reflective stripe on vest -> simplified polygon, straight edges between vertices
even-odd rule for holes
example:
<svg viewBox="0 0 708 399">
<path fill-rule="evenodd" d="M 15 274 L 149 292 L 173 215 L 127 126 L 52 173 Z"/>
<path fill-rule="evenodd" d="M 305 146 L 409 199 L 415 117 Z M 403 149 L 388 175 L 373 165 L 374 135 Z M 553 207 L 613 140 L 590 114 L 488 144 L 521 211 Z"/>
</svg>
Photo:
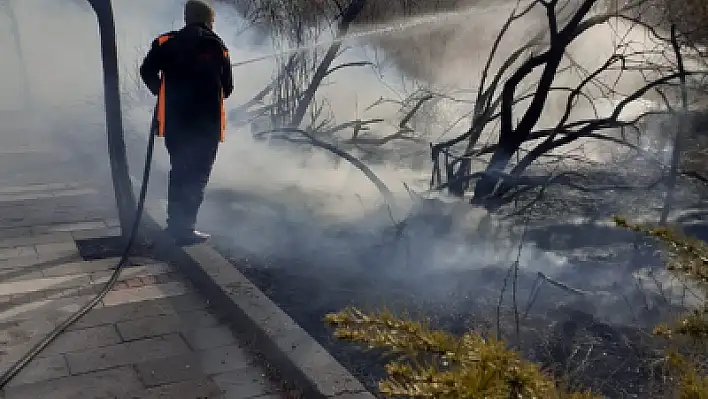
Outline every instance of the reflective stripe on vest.
<svg viewBox="0 0 708 399">
<path fill-rule="evenodd" d="M 223 89 L 220 92 L 220 113 L 221 117 L 220 124 L 220 140 L 222 143 L 225 139 L 225 132 L 227 125 L 225 109 L 224 100 L 224 94 Z M 224 50 L 223 53 L 225 58 L 228 59 L 229 54 L 227 50 Z"/>
<path fill-rule="evenodd" d="M 157 114 L 158 132 L 158 136 L 163 137 L 165 130 L 165 118 L 166 114 L 165 107 L 166 98 L 165 91 L 165 76 L 164 71 L 161 71 L 161 82 L 158 96 L 157 105 Z M 169 35 L 163 35 L 158 38 L 158 45 L 162 45 L 172 37 Z"/>
<path fill-rule="evenodd" d="M 224 103 L 224 97 L 223 88 L 220 92 L 220 140 L 222 143 L 225 139 L 226 121 L 226 117 Z"/>
</svg>

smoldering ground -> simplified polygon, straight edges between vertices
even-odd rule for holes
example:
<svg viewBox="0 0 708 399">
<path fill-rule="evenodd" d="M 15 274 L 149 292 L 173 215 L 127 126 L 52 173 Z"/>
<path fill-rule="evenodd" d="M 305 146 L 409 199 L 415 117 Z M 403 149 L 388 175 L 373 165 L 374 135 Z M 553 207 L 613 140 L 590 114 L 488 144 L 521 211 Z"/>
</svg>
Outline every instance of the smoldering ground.
<svg viewBox="0 0 708 399">
<path fill-rule="evenodd" d="M 658 303 L 650 278 L 637 278 L 639 264 L 651 268 L 660 265 L 652 256 L 639 257 L 632 248 L 637 236 L 594 223 L 615 213 L 648 218 L 661 198 L 660 191 L 614 191 L 590 196 L 564 189 L 550 189 L 550 197 L 527 225 L 520 220 L 503 221 L 456 200 L 424 201 L 410 196 L 403 183 L 417 191 L 425 191 L 429 177 L 425 143 L 460 134 L 469 127 L 470 118 L 459 118 L 472 107 L 473 93 L 490 48 L 512 4 L 462 3 L 439 19 L 351 41 L 338 62 L 376 60 L 375 66 L 344 68 L 333 74 L 317 92 L 337 122 L 377 117 L 386 121 L 371 130 L 380 136 L 394 132 L 405 111 L 393 103 L 367 109 L 380 98 L 400 99 L 420 87 L 437 92 L 455 92 L 454 100 L 437 101 L 424 111 L 433 117 L 414 120 L 423 144 L 392 143 L 383 148 L 393 155 L 368 165 L 393 193 L 397 206 L 383 204 L 381 193 L 359 170 L 323 149 L 255 139 L 237 110 L 272 80 L 277 70 L 277 57 L 234 69 L 236 92 L 227 102 L 230 126 L 220 152 L 200 218 L 200 227 L 215 233 L 215 242 L 294 318 L 336 352 L 351 368 L 366 369 L 334 347 L 321 323 L 322 314 L 353 304 L 369 308 L 388 306 L 434 316 L 440 324 L 457 331 L 493 321 L 507 270 L 516 258 L 519 239 L 526 239 L 519 257 L 518 306 L 524 308 L 541 274 L 583 293 L 545 284 L 531 308 L 541 322 L 529 323 L 539 330 L 569 318 L 566 309 L 581 309 L 597 318 L 630 325 L 655 323 Z M 19 27 L 21 58 L 7 25 L 2 19 L 0 101 L 8 110 L 28 91 L 37 121 L 54 127 L 56 143 L 92 156 L 71 160 L 109 180 L 103 120 L 101 66 L 95 17 L 81 0 L 24 0 L 11 2 Z M 136 70 L 151 40 L 159 33 L 181 26 L 181 0 L 115 2 L 125 130 L 132 175 L 139 178 L 147 131 L 155 100 L 140 83 Z M 229 45 L 233 62 L 269 54 L 273 49 L 266 30 L 250 31 L 247 22 L 231 7 L 218 2 L 216 29 Z M 575 62 L 591 70 L 610 56 L 618 27 L 600 26 L 586 33 L 569 50 Z M 513 26 L 500 47 L 500 60 L 528 38 L 545 29 L 547 23 L 539 10 Z M 636 158 L 619 172 L 600 171 L 620 183 L 652 180 L 661 171 Z M 571 149 L 596 162 L 607 163 L 628 154 L 612 146 L 579 140 Z M 167 160 L 165 151 L 158 143 L 150 193 L 152 198 L 165 198 Z M 542 124 L 556 121 L 565 106 L 565 96 L 559 95 L 548 100 Z M 631 73 L 620 82 L 620 91 L 636 90 L 644 81 Z M 700 194 L 688 185 L 682 189 L 678 204 L 696 202 Z M 638 46 L 654 46 L 640 29 L 630 32 Z M 564 85 L 577 84 L 583 77 L 569 72 L 556 77 Z M 577 104 L 572 118 L 590 116 L 591 104 Z M 627 117 L 638 114 L 653 104 L 648 100 L 626 111 Z M 621 97 L 597 99 L 607 113 Z M 404 154 L 423 158 L 422 167 L 411 167 Z M 381 20 L 371 26 L 356 25 L 354 32 L 381 29 Z M 23 87 L 19 78 L 23 66 L 30 86 Z M 587 217 L 591 223 L 571 223 L 571 218 Z M 596 169 L 569 161 L 566 167 Z M 405 26 L 409 19 L 386 15 Z M 504 320 L 512 299 L 507 290 Z"/>
</svg>

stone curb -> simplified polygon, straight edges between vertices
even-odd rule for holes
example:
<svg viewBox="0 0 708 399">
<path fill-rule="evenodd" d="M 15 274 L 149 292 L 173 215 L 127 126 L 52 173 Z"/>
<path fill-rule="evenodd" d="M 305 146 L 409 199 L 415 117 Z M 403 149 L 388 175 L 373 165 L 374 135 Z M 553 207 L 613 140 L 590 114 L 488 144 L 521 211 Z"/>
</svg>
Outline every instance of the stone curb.
<svg viewBox="0 0 708 399">
<path fill-rule="evenodd" d="M 183 247 L 176 246 L 170 239 L 160 232 L 164 227 L 165 211 L 154 201 L 147 200 L 143 217 L 143 224 L 154 233 L 155 248 L 159 256 L 175 266 L 190 279 L 197 289 L 229 323 L 236 334 L 255 348 L 279 373 L 285 380 L 293 383 L 307 399 L 326 398 L 359 399 L 374 399 L 373 395 L 344 367 L 313 338 L 230 263 L 208 244 L 202 244 Z"/>
</svg>

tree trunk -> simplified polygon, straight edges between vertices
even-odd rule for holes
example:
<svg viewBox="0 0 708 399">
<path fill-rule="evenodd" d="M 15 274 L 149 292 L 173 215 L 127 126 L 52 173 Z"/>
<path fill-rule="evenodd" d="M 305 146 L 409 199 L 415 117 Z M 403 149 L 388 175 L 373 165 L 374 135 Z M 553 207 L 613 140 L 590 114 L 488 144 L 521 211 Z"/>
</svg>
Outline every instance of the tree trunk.
<svg viewBox="0 0 708 399">
<path fill-rule="evenodd" d="M 448 181 L 451 181 L 448 187 L 449 194 L 458 197 L 463 197 L 465 192 L 469 189 L 470 183 L 469 179 L 465 179 L 471 172 L 471 161 L 469 158 L 465 158 L 459 161 L 459 167 L 455 170 L 449 170 L 447 174 L 448 176 Z M 450 169 L 454 169 L 454 166 L 450 166 Z"/>
<path fill-rule="evenodd" d="M 127 240 L 131 230 L 136 210 L 136 202 L 130 178 L 125 146 L 120 97 L 118 61 L 114 18 L 110 0 L 88 0 L 97 15 L 100 35 L 101 54 L 103 66 L 104 95 L 109 158 L 115 196 L 119 215 L 121 232 L 123 239 Z"/>
<path fill-rule="evenodd" d="M 540 118 L 551 89 L 552 84 L 567 47 L 577 36 L 577 31 L 578 26 L 597 0 L 584 0 L 565 27 L 558 31 L 555 8 L 547 9 L 550 28 L 550 44 L 548 50 L 538 55 L 533 56 L 523 63 L 505 83 L 502 92 L 501 115 L 501 123 L 499 145 L 487 166 L 485 174 L 475 186 L 474 197 L 475 202 L 482 202 L 494 195 L 494 189 L 501 180 L 500 172 L 504 171 L 514 154 L 528 137 Z M 531 103 L 516 127 L 513 126 L 513 111 L 516 88 L 528 75 L 543 65 L 543 71 Z"/>
</svg>

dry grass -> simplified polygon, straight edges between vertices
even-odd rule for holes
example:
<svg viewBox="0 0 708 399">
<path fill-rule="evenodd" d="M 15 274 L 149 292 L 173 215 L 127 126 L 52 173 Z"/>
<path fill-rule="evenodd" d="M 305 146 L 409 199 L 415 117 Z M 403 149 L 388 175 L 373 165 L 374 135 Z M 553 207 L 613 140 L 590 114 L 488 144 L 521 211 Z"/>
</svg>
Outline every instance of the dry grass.
<svg viewBox="0 0 708 399">
<path fill-rule="evenodd" d="M 562 389 L 552 377 L 542 372 L 538 365 L 523 359 L 519 353 L 508 348 L 504 342 L 486 338 L 473 331 L 457 337 L 442 331 L 432 329 L 424 323 L 396 317 L 387 311 L 367 315 L 357 309 L 349 308 L 338 313 L 326 315 L 326 321 L 336 326 L 335 334 L 338 338 L 365 344 L 371 348 L 383 349 L 396 356 L 386 366 L 388 378 L 379 383 L 380 392 L 390 397 L 421 398 L 446 398 L 453 399 L 476 398 L 503 399 L 512 398 L 588 399 L 598 397 L 589 392 L 568 392 Z"/>
<path fill-rule="evenodd" d="M 708 399 L 708 378 L 706 367 L 706 358 L 708 354 L 708 299 L 701 308 L 693 309 L 671 325 L 660 325 L 655 328 L 654 334 L 666 339 L 666 353 L 665 360 L 670 380 L 674 385 L 670 387 L 671 397 L 683 399 Z M 705 289 L 708 282 L 708 245 L 704 242 L 688 236 L 677 229 L 661 226 L 631 224 L 625 218 L 615 217 L 614 222 L 620 227 L 627 228 L 656 238 L 665 246 L 668 257 L 667 268 L 671 271 L 682 274 L 695 281 Z"/>
</svg>

